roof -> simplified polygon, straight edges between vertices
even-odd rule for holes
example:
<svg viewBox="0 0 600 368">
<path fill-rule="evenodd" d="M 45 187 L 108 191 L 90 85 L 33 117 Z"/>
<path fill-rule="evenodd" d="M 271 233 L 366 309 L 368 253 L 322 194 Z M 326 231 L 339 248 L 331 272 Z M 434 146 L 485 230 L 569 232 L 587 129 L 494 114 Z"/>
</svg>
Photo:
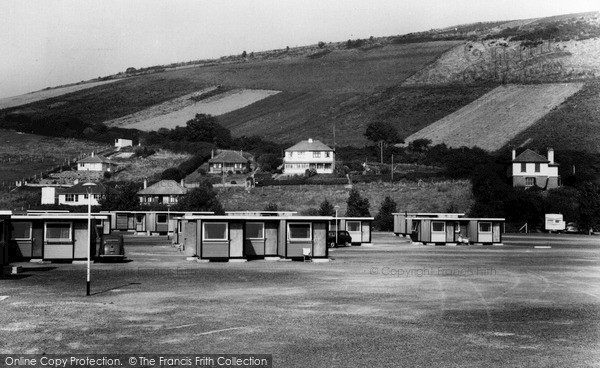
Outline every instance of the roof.
<svg viewBox="0 0 600 368">
<path fill-rule="evenodd" d="M 187 193 L 187 189 L 182 186 L 174 180 L 162 180 L 144 189 L 141 190 L 136 194 L 141 195 L 183 195 Z"/>
<path fill-rule="evenodd" d="M 220 152 L 217 156 L 208 160 L 209 163 L 221 163 L 225 162 L 230 163 L 247 163 L 249 160 L 241 155 L 239 152 L 230 150 L 225 150 Z"/>
<path fill-rule="evenodd" d="M 84 158 L 76 162 L 81 163 L 103 163 L 114 164 L 111 160 L 102 155 L 93 155 Z"/>
<path fill-rule="evenodd" d="M 81 182 L 71 187 L 58 190 L 57 192 L 61 194 L 87 194 L 88 192 L 87 186 L 84 186 L 85 183 Z M 94 183 L 96 185 L 88 187 L 92 194 L 103 194 L 106 190 L 105 186 L 100 183 Z"/>
<path fill-rule="evenodd" d="M 535 152 L 530 149 L 527 149 L 519 155 L 514 159 L 513 158 L 512 162 L 525 162 L 532 163 L 530 162 L 537 163 L 549 163 L 550 161 L 545 157 Z"/>
<path fill-rule="evenodd" d="M 285 150 L 286 151 L 333 151 L 333 149 L 318 140 L 307 139 L 309 140 L 304 140 Z"/>
</svg>

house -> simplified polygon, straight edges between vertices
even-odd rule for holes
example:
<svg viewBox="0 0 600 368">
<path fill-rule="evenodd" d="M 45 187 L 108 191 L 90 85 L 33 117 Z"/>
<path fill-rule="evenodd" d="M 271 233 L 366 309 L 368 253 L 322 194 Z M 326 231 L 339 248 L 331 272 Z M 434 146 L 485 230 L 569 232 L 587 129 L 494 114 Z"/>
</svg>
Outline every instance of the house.
<svg viewBox="0 0 600 368">
<path fill-rule="evenodd" d="M 107 189 L 100 183 L 88 187 L 84 185 L 85 183 L 80 183 L 67 188 L 59 189 L 52 187 L 46 187 L 42 188 L 42 195 L 41 204 L 55 204 L 77 206 L 88 206 L 88 192 L 92 195 L 91 200 L 91 205 L 95 206 L 99 205 L 99 200 L 103 195 Z"/>
<path fill-rule="evenodd" d="M 117 165 L 107 158 L 101 155 L 96 155 L 93 151 L 91 155 L 78 161 L 77 164 L 77 171 L 86 171 L 103 172 L 107 171 L 110 172 L 114 171 Z"/>
<path fill-rule="evenodd" d="M 166 204 L 168 205 L 177 203 L 180 197 L 184 196 L 187 192 L 187 188 L 183 186 L 183 179 L 180 184 L 173 180 L 162 180 L 150 186 L 146 186 L 148 181 L 144 180 L 144 188 L 137 193 L 141 203 L 143 204 Z"/>
<path fill-rule="evenodd" d="M 229 150 L 222 150 L 215 156 L 208 160 L 209 168 L 208 172 L 212 174 L 230 173 L 243 173 L 248 171 L 250 164 L 250 160 L 243 156 L 242 152 L 240 152 Z"/>
<path fill-rule="evenodd" d="M 333 149 L 318 140 L 309 139 L 305 140 L 285 150 L 285 155 L 283 160 L 284 164 L 284 174 L 288 175 L 305 174 L 307 169 L 315 169 L 318 174 L 333 174 L 335 167 L 335 153 Z"/>
<path fill-rule="evenodd" d="M 560 177 L 558 173 L 558 164 L 554 162 L 554 150 L 550 148 L 548 151 L 548 157 L 545 157 L 529 149 L 526 150 L 517 156 L 515 150 L 512 150 L 512 159 L 511 166 L 508 173 L 512 180 L 513 187 L 522 187 L 529 188 L 535 186 L 545 189 L 551 189 L 559 187 L 561 183 Z"/>
<path fill-rule="evenodd" d="M 128 147 L 134 146 L 133 145 L 133 141 L 128 139 L 118 138 L 120 139 L 115 139 L 115 145 L 114 145 L 119 151 L 121 148 Z"/>
</svg>

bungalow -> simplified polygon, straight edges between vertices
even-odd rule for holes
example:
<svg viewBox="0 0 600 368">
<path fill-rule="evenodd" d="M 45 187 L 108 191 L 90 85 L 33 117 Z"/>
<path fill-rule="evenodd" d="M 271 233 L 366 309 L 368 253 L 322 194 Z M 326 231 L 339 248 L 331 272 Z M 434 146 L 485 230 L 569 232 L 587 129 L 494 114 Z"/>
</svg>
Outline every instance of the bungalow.
<svg viewBox="0 0 600 368">
<path fill-rule="evenodd" d="M 10 260 L 27 259 L 56 260 L 74 260 L 87 258 L 87 248 L 91 246 L 90 253 L 93 257 L 96 253 L 96 238 L 103 236 L 103 223 L 109 218 L 105 215 L 93 214 L 91 219 L 95 222 L 92 228 L 92 244 L 88 244 L 88 214 L 68 213 L 27 213 L 25 214 L 12 214 L 10 221 L 10 240 L 16 244 L 13 254 L 9 254 Z"/>
<path fill-rule="evenodd" d="M 229 150 L 222 150 L 215 156 L 208 160 L 209 168 L 208 172 L 212 174 L 230 173 L 243 173 L 248 171 L 250 166 L 250 160 L 247 158 L 240 152 Z"/>
<path fill-rule="evenodd" d="M 309 169 L 315 169 L 318 174 L 333 174 L 335 167 L 335 154 L 334 150 L 318 140 L 309 139 L 302 141 L 291 147 L 285 150 L 285 155 L 283 160 L 284 164 L 284 174 L 289 175 L 303 175 Z"/>
<path fill-rule="evenodd" d="M 312 260 L 328 260 L 327 238 L 328 224 L 334 218 L 322 216 L 293 216 L 287 215 L 277 216 L 235 215 L 224 216 L 210 215 L 186 216 L 179 219 L 178 226 L 178 238 L 187 256 L 196 256 L 203 260 L 244 260 L 257 258 L 290 259 L 303 259 L 308 251 Z"/>
<path fill-rule="evenodd" d="M 57 190 L 55 187 L 46 187 L 42 188 L 42 199 L 41 204 L 55 204 L 77 206 L 88 205 L 88 193 L 92 194 L 91 201 L 91 205 L 95 206 L 99 205 L 99 200 L 103 195 L 107 189 L 100 183 L 86 188 L 85 183 L 79 183 L 71 187 Z"/>
<path fill-rule="evenodd" d="M 414 217 L 407 219 L 411 230 L 411 241 L 438 245 L 451 244 L 473 244 L 477 243 L 484 244 L 491 244 L 502 245 L 502 230 L 505 219 L 501 218 L 480 218 L 448 217 Z"/>
<path fill-rule="evenodd" d="M 80 171 L 110 172 L 114 171 L 117 165 L 107 158 L 101 155 L 96 155 L 93 151 L 91 155 L 82 159 L 77 162 L 77 170 Z"/>
<path fill-rule="evenodd" d="M 133 146 L 133 141 L 128 139 L 118 138 L 120 139 L 115 139 L 115 149 L 116 147 L 119 151 L 122 148 L 126 147 L 130 147 Z"/>
<path fill-rule="evenodd" d="M 177 203 L 179 199 L 187 193 L 187 189 L 183 185 L 183 179 L 180 184 L 173 180 L 162 180 L 150 186 L 146 186 L 148 181 L 144 180 L 144 188 L 137 193 L 137 195 L 142 205 L 151 204 L 166 204 L 168 205 Z"/>
<path fill-rule="evenodd" d="M 558 173 L 558 164 L 554 162 L 554 150 L 550 148 L 548 151 L 548 157 L 545 157 L 529 149 L 526 150 L 517 156 L 514 148 L 512 151 L 512 159 L 511 166 L 508 171 L 508 175 L 512 178 L 513 187 L 522 187 L 529 188 L 535 186 L 545 189 L 552 189 L 560 186 L 560 177 Z"/>
<path fill-rule="evenodd" d="M 337 225 L 335 220 L 330 223 L 330 230 L 335 231 L 335 229 L 344 230 L 348 232 L 352 239 L 352 245 L 367 245 L 371 243 L 372 223 L 375 219 L 372 217 L 337 217 Z"/>
</svg>

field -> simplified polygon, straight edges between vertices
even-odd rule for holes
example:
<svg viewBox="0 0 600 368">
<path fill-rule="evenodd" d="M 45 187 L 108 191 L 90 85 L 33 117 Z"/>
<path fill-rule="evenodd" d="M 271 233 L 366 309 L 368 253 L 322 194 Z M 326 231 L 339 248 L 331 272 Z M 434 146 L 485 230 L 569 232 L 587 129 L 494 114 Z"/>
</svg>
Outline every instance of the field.
<svg viewBox="0 0 600 368">
<path fill-rule="evenodd" d="M 142 354 L 272 354 L 274 367 L 560 367 L 591 367 L 600 365 L 600 304 L 598 238 L 588 236 L 505 236 L 505 246 L 436 247 L 415 245 L 386 233 L 374 233 L 372 247 L 339 248 L 331 251 L 331 263 L 276 262 L 256 261 L 245 263 L 187 263 L 182 255 L 157 237 L 151 240 L 127 238 L 127 255 L 131 263 L 92 264 L 91 296 L 85 297 L 85 265 L 25 263 L 23 275 L 2 278 L 0 333 L 9 336 L 0 347 L 1 354 L 128 354 L 138 357 Z M 545 249 L 535 249 L 535 245 L 550 246 Z"/>
<path fill-rule="evenodd" d="M 114 80 L 110 81 L 94 82 L 89 82 L 63 87 L 48 89 L 17 96 L 0 99 L 0 110 L 27 104 L 52 98 L 79 91 L 114 82 Z"/>
<path fill-rule="evenodd" d="M 522 131 L 528 128 L 583 87 L 583 83 L 556 84 L 516 85 L 500 86 L 470 104 L 430 125 L 407 138 L 407 142 L 419 139 L 430 139 L 435 144 L 444 143 L 450 147 L 479 147 L 492 152 L 500 149 Z"/>
<path fill-rule="evenodd" d="M 221 85 L 227 89 L 251 89 L 277 91 L 281 93 L 219 117 L 220 121 L 236 135 L 249 134 L 265 135 L 267 139 L 293 142 L 310 136 L 330 143 L 334 125 L 339 121 L 330 119 L 332 112 L 343 106 L 350 108 L 353 103 L 367 99 L 373 94 L 396 85 L 432 61 L 448 49 L 462 42 L 458 41 L 439 41 L 420 44 L 395 45 L 391 44 L 366 50 L 354 49 L 337 49 L 318 59 L 309 58 L 305 55 L 288 57 L 284 53 L 276 59 L 223 64 L 199 67 L 193 67 L 122 79 L 108 85 L 101 86 L 10 109 L 4 109 L 4 113 L 18 112 L 34 118 L 58 116 L 69 116 L 90 123 L 106 122 L 121 118 L 216 85 Z M 353 128 L 337 126 L 336 131 L 339 142 L 363 145 L 368 141 L 362 136 L 368 116 L 355 120 Z M 179 125 L 184 125 L 189 118 L 183 117 Z"/>
<path fill-rule="evenodd" d="M 187 98 L 188 103 L 182 103 L 182 98 L 178 98 L 173 101 L 169 101 L 131 115 L 107 122 L 106 125 L 148 131 L 157 130 L 161 128 L 173 129 L 177 126 L 184 126 L 187 121 L 193 119 L 196 114 L 206 114 L 214 116 L 218 116 L 244 107 L 279 93 L 278 91 L 241 89 L 234 89 L 197 102 Z"/>
<path fill-rule="evenodd" d="M 150 181 L 159 180 L 162 172 L 166 169 L 176 167 L 182 162 L 190 158 L 192 156 L 188 154 L 181 154 L 165 151 L 160 151 L 146 158 L 138 157 L 122 160 L 115 160 L 123 170 L 115 174 L 111 178 L 112 181 L 135 181 L 140 182 L 145 178 Z"/>
<path fill-rule="evenodd" d="M 371 216 L 375 216 L 379 210 L 381 203 L 387 195 L 397 203 L 399 211 L 444 212 L 450 210 L 460 212 L 467 212 L 473 203 L 470 181 L 412 182 L 401 182 L 392 183 L 373 183 L 365 184 L 361 183 L 353 184 L 353 188 L 357 189 L 361 195 L 369 200 Z M 338 212 L 340 216 L 346 213 L 349 188 L 339 185 L 305 185 L 290 187 L 283 186 L 277 187 L 261 187 L 255 188 L 248 192 L 240 188 L 234 188 L 220 189 L 218 196 L 226 211 L 263 210 L 269 202 L 277 205 L 279 210 L 303 212 L 309 209 L 319 208 L 320 204 L 326 199 L 332 204 L 340 207 Z"/>
<path fill-rule="evenodd" d="M 37 174 L 39 176 L 41 172 L 49 169 L 52 167 L 64 164 L 69 160 L 72 161 L 83 154 L 89 154 L 93 151 L 97 152 L 102 151 L 108 148 L 107 146 L 88 141 L 47 137 L 4 130 L 0 130 L 0 182 L 6 186 L 11 182 L 14 187 L 14 181 L 29 177 Z"/>
</svg>

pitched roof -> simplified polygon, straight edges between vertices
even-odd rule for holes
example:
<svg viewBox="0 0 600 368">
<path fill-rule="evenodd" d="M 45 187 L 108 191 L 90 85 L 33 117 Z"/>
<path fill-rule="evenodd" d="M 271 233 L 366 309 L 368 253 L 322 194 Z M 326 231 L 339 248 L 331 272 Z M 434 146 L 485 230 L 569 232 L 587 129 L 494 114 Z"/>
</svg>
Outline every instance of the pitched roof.
<svg viewBox="0 0 600 368">
<path fill-rule="evenodd" d="M 230 163 L 247 163 L 249 160 L 242 156 L 239 152 L 230 150 L 223 150 L 215 157 L 208 160 L 209 163 L 221 163 L 225 162 Z"/>
<path fill-rule="evenodd" d="M 309 139 L 307 140 L 303 140 L 291 147 L 286 149 L 285 151 L 333 151 L 333 149 L 321 142 L 322 141 Z"/>
<path fill-rule="evenodd" d="M 550 161 L 545 157 L 535 152 L 530 149 L 527 149 L 519 155 L 514 159 L 512 160 L 513 162 L 534 163 L 549 163 Z"/>
<path fill-rule="evenodd" d="M 187 189 L 175 181 L 173 180 L 162 180 L 142 190 L 138 191 L 137 195 L 183 195 L 187 193 Z"/>
<path fill-rule="evenodd" d="M 76 162 L 81 163 L 103 163 L 114 164 L 111 160 L 102 155 L 93 155 L 84 158 Z"/>
<path fill-rule="evenodd" d="M 57 192 L 61 194 L 87 194 L 88 192 L 88 186 L 84 186 L 85 182 L 81 182 L 71 187 L 58 190 Z M 106 190 L 105 186 L 100 183 L 94 183 L 95 185 L 89 187 L 90 192 L 93 194 L 103 194 Z"/>
</svg>

